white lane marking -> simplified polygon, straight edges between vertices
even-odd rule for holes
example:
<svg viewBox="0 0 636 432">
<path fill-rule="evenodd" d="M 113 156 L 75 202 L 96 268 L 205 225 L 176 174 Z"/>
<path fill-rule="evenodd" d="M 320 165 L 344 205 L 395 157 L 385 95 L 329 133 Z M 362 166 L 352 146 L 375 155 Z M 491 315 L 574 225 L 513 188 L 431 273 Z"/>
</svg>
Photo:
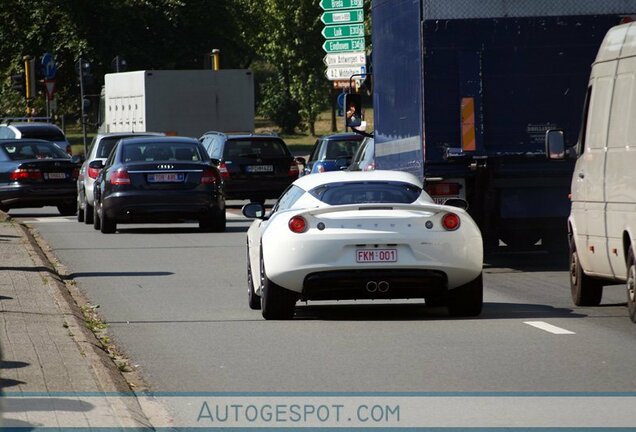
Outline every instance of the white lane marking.
<svg viewBox="0 0 636 432">
<path fill-rule="evenodd" d="M 576 333 L 547 323 L 542 321 L 527 321 L 523 323 L 553 334 L 561 335 L 568 334 L 576 334 Z"/>
<path fill-rule="evenodd" d="M 28 223 L 52 223 L 71 222 L 75 222 L 76 220 L 77 219 L 71 218 L 51 217 L 53 218 L 42 218 L 24 219 L 23 222 Z"/>
</svg>

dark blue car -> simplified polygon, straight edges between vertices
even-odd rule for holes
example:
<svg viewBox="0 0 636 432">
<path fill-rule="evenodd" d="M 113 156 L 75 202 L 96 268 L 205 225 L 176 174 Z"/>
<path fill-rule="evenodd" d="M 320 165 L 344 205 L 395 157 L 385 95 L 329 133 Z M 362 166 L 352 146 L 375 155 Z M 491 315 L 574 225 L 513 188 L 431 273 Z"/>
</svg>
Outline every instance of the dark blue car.
<svg viewBox="0 0 636 432">
<path fill-rule="evenodd" d="M 353 156 L 361 144 L 364 137 L 360 135 L 352 133 L 342 133 L 340 134 L 327 135 L 318 139 L 315 144 L 308 159 L 307 163 L 301 175 L 339 170 L 347 168 L 351 162 Z"/>
</svg>

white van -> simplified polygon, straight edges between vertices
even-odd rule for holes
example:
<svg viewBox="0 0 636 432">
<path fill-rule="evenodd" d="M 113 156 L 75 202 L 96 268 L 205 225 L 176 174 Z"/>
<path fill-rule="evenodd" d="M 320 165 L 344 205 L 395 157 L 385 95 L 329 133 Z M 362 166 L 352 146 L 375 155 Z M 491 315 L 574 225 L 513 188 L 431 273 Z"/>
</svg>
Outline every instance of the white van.
<svg viewBox="0 0 636 432">
<path fill-rule="evenodd" d="M 626 283 L 629 316 L 636 323 L 636 266 L 634 257 L 636 236 L 636 22 L 613 27 L 606 35 L 592 68 L 584 110 L 581 131 L 576 149 L 577 160 L 571 185 L 572 204 L 568 224 L 570 247 L 570 282 L 573 301 L 577 306 L 592 306 L 600 304 L 604 285 Z M 551 159 L 564 159 L 566 150 L 563 146 L 563 132 L 553 130 L 546 133 L 546 152 Z"/>
</svg>

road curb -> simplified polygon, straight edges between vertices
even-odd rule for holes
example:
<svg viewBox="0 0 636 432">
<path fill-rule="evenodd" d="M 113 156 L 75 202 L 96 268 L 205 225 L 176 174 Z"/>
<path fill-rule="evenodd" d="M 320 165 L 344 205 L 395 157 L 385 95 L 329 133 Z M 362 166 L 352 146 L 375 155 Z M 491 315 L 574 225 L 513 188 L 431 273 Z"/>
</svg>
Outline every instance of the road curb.
<svg viewBox="0 0 636 432">
<path fill-rule="evenodd" d="M 10 222 L 20 229 L 27 240 L 25 246 L 37 266 L 45 268 L 51 282 L 57 289 L 53 290 L 54 298 L 63 315 L 73 339 L 89 363 L 95 379 L 105 393 L 118 393 L 136 396 L 119 398 L 113 407 L 123 427 L 147 427 L 152 428 L 156 425 L 172 424 L 172 419 L 161 404 L 149 395 L 143 393 L 149 391 L 139 374 L 135 370 L 123 374 L 92 331 L 86 326 L 83 308 L 90 307 L 90 303 L 69 276 L 68 272 L 55 256 L 50 247 L 37 231 L 22 223 L 14 220 L 8 215 L 0 210 L 0 221 Z"/>
</svg>

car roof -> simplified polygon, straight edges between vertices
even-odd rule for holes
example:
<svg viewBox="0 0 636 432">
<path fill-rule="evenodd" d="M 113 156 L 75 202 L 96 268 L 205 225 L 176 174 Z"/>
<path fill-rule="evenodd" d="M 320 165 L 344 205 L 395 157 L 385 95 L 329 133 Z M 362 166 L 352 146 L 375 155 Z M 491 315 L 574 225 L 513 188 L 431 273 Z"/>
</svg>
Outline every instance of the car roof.
<svg viewBox="0 0 636 432">
<path fill-rule="evenodd" d="M 61 132 L 61 128 L 56 125 L 51 123 L 37 122 L 12 122 L 10 123 L 4 123 L 0 126 L 14 127 L 18 129 L 25 128 L 33 129 L 37 128 L 54 129 Z"/>
<path fill-rule="evenodd" d="M 10 139 L 0 139 L 0 143 L 3 144 L 12 143 L 16 144 L 23 145 L 30 143 L 38 143 L 38 144 L 42 143 L 56 145 L 56 144 L 51 141 L 40 139 L 34 138 L 18 139 L 12 138 L 8 138 Z"/>
<path fill-rule="evenodd" d="M 360 141 L 364 139 L 364 136 L 354 133 L 340 133 L 336 134 L 332 134 L 323 136 L 319 139 L 331 141 L 352 140 L 360 140 Z"/>
<path fill-rule="evenodd" d="M 97 139 L 100 139 L 110 137 L 117 137 L 121 136 L 130 137 L 136 136 L 140 137 L 155 136 L 165 136 L 165 133 L 155 132 L 110 132 L 108 133 L 98 133 L 96 136 Z"/>
<path fill-rule="evenodd" d="M 318 174 L 312 174 L 301 177 L 294 182 L 295 185 L 307 191 L 324 184 L 343 182 L 378 181 L 394 181 L 410 183 L 422 188 L 422 184 L 420 180 L 412 174 L 400 171 L 378 170 L 372 171 L 331 171 Z"/>
<path fill-rule="evenodd" d="M 170 143 L 200 143 L 195 138 L 175 136 L 149 136 L 139 137 L 123 138 L 121 141 L 127 144 L 134 143 L 138 144 L 151 143 L 159 143 L 163 142 Z"/>
<path fill-rule="evenodd" d="M 282 139 L 279 135 L 266 133 L 227 133 L 215 131 L 208 131 L 203 134 L 202 137 L 208 135 L 219 135 L 224 136 L 229 139 L 255 138 L 264 138 L 277 139 L 282 141 Z"/>
</svg>

